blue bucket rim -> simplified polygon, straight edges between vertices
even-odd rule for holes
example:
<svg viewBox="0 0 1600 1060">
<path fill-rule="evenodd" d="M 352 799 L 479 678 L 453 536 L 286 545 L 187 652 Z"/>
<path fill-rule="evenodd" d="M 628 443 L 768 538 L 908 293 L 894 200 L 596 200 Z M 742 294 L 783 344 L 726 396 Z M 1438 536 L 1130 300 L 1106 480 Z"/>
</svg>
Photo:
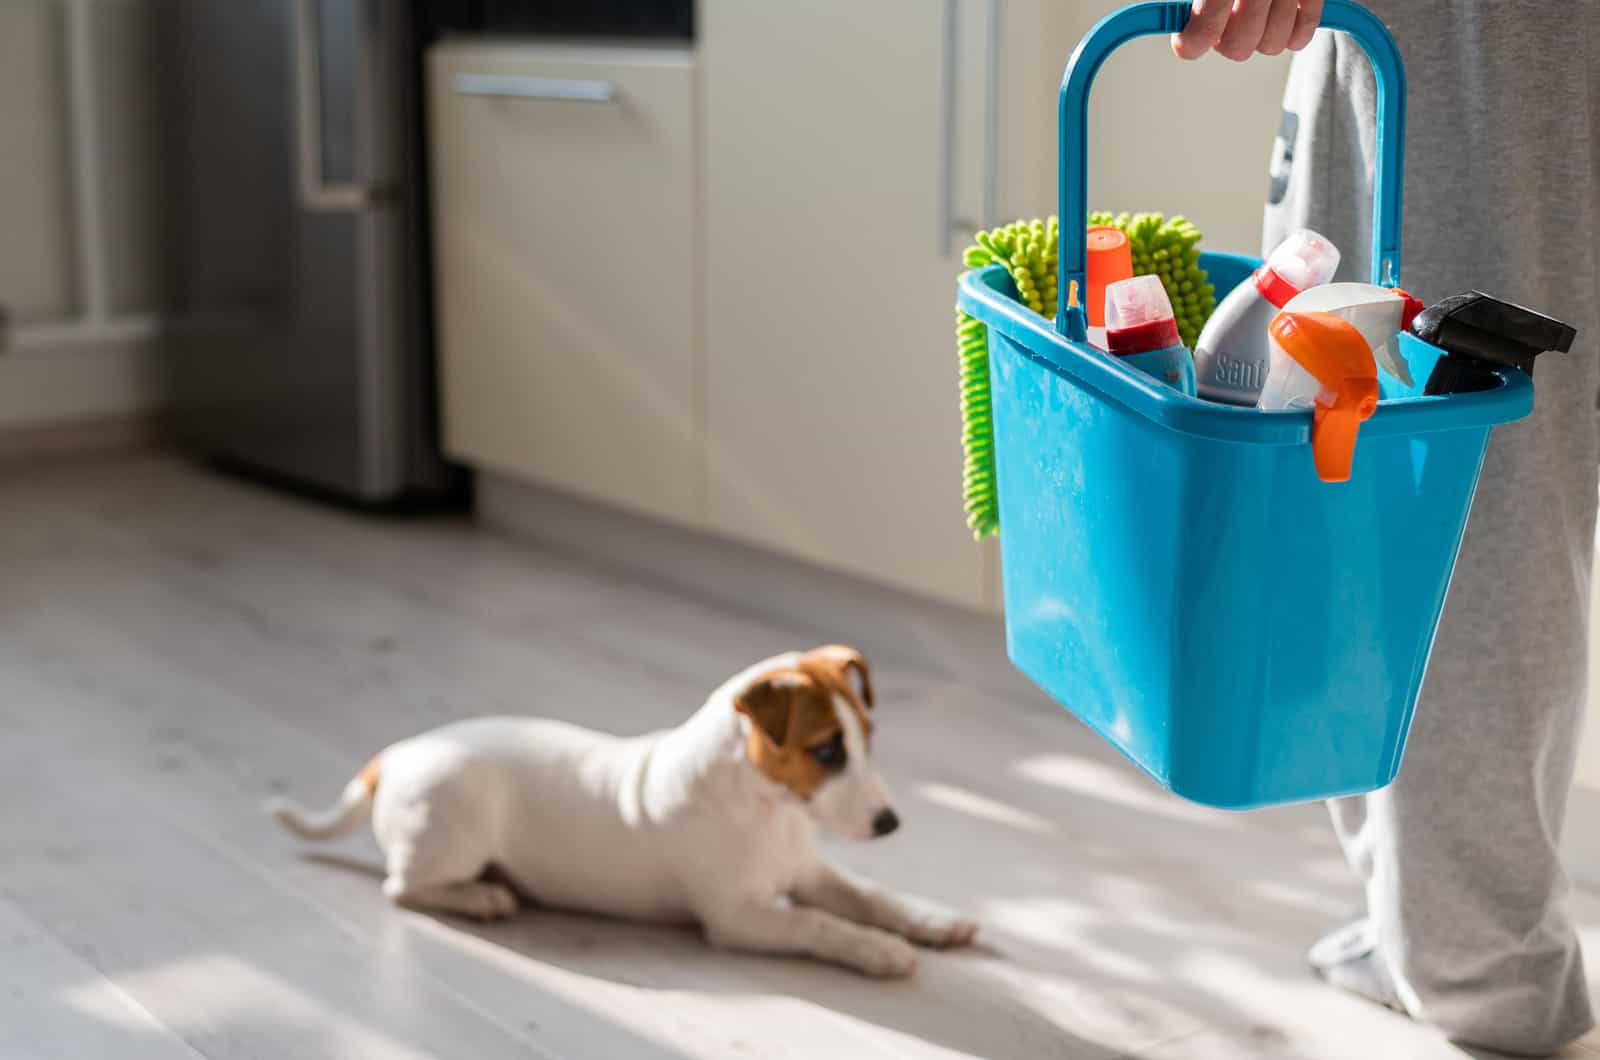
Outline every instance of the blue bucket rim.
<svg viewBox="0 0 1600 1060">
<path fill-rule="evenodd" d="M 1313 415 L 1310 410 L 1269 412 L 1205 401 L 1170 388 L 1093 347 L 1067 339 L 1055 330 L 1052 322 L 1014 299 L 1010 293 L 1011 279 L 1003 264 L 963 272 L 958 286 L 958 308 L 1015 342 L 1031 360 L 1057 375 L 1070 380 L 1170 431 L 1217 440 L 1260 445 L 1302 445 L 1310 443 Z M 1484 391 L 1437 396 L 1398 397 L 1381 400 L 1374 416 L 1361 426 L 1362 437 L 1409 435 L 1461 429 L 1483 429 L 1530 415 L 1534 400 L 1532 380 L 1517 368 L 1496 369 L 1499 386 Z M 1246 256 L 1211 252 L 1206 257 L 1235 259 L 1242 268 L 1253 268 L 1257 261 Z"/>
</svg>

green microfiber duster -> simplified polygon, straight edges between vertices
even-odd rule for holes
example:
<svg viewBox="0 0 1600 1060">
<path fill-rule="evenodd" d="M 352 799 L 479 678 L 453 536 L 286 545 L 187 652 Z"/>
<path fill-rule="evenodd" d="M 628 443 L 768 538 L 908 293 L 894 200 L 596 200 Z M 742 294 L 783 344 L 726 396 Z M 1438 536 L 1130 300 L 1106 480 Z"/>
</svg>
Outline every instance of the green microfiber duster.
<svg viewBox="0 0 1600 1060">
<path fill-rule="evenodd" d="M 968 525 L 979 540 L 998 531 L 998 507 L 986 327 L 979 321 L 957 309 L 957 332 L 963 429 L 965 503 Z M 1022 301 L 1035 312 L 1045 315 L 1045 307 L 1056 303 L 1059 232 L 1057 222 L 1053 217 L 1048 221 L 1020 221 L 975 235 L 976 243 L 964 252 L 964 264 L 971 269 L 999 262 L 1007 266 Z"/>
<path fill-rule="evenodd" d="M 1180 215 L 1166 220 L 1161 213 L 1122 214 L 1092 213 L 1089 225 L 1113 225 L 1128 233 L 1135 275 L 1158 274 L 1172 302 L 1182 341 L 1191 348 L 1215 306 L 1215 292 L 1199 262 L 1200 231 Z M 997 532 L 999 520 L 986 326 L 957 309 L 957 334 L 963 426 L 965 508 L 968 524 L 977 540 Z M 1053 317 L 1057 298 L 1059 246 L 1058 219 L 1020 221 L 975 235 L 975 244 L 964 251 L 964 264 L 971 269 L 998 263 L 1007 267 L 1022 303 L 1041 316 Z"/>
</svg>

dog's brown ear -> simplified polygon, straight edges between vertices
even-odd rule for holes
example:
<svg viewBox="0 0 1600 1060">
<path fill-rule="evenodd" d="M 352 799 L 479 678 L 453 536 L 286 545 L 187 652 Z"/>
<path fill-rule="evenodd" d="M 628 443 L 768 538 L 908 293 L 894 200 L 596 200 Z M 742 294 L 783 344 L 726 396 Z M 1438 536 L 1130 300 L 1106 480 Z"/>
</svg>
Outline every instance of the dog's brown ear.
<svg viewBox="0 0 1600 1060">
<path fill-rule="evenodd" d="M 734 698 L 734 709 L 744 714 L 765 734 L 774 746 L 780 747 L 784 745 L 796 701 L 796 694 L 811 682 L 811 678 L 797 670 L 778 670 L 759 677 Z"/>
<path fill-rule="evenodd" d="M 869 664 L 862 653 L 856 649 L 845 645 L 824 645 L 807 653 L 808 658 L 817 660 L 838 670 L 846 684 L 853 689 L 863 705 L 869 708 L 874 706 L 875 700 Z"/>
</svg>

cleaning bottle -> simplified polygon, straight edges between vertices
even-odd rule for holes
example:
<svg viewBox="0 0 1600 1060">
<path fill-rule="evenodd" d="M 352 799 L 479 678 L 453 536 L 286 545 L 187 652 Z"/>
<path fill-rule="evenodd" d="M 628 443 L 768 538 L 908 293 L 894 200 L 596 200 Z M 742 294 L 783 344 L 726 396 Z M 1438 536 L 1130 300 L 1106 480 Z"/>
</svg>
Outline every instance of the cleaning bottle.
<svg viewBox="0 0 1600 1060">
<path fill-rule="evenodd" d="M 1283 311 L 1293 313 L 1328 312 L 1347 320 L 1359 330 L 1371 346 L 1378 367 L 1407 386 L 1413 385 L 1408 365 L 1400 352 L 1399 333 L 1410 328 L 1414 318 L 1423 310 L 1423 304 L 1402 290 L 1366 283 L 1329 283 L 1306 290 L 1289 301 Z"/>
<path fill-rule="evenodd" d="M 1196 394 L 1194 362 L 1190 350 L 1182 344 L 1170 300 L 1158 275 L 1144 275 L 1112 283 L 1105 290 L 1104 315 L 1108 353 L 1189 396 Z"/>
<path fill-rule="evenodd" d="M 1379 395 L 1377 364 L 1370 341 L 1355 324 L 1331 312 L 1280 312 L 1269 325 L 1270 368 L 1257 403 L 1262 410 L 1315 409 L 1312 433 L 1313 459 L 1318 476 L 1325 482 L 1348 482 L 1360 425 L 1376 411 Z"/>
<path fill-rule="evenodd" d="M 1087 317 L 1087 339 L 1092 346 L 1107 351 L 1105 317 L 1105 292 L 1111 284 L 1132 278 L 1133 274 L 1132 250 L 1128 235 L 1122 229 L 1107 225 L 1094 225 L 1087 229 L 1086 289 L 1084 306 Z"/>
<path fill-rule="evenodd" d="M 1199 395 L 1210 400 L 1239 405 L 1255 405 L 1267 373 L 1269 360 L 1268 328 L 1274 316 L 1298 294 L 1332 280 L 1340 259 L 1339 251 L 1329 240 L 1308 229 L 1297 230 L 1282 242 L 1246 283 L 1239 284 L 1223 299 L 1197 339 L 1194 355 Z"/>
</svg>

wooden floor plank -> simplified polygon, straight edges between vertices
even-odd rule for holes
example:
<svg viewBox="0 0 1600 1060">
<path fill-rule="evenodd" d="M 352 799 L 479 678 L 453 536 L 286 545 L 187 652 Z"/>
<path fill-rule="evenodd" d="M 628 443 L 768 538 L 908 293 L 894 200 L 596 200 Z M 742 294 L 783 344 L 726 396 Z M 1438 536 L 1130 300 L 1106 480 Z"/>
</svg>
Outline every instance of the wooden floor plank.
<svg viewBox="0 0 1600 1060">
<path fill-rule="evenodd" d="M 10 902 L 0 898 L 0 1055 L 11 1060 L 81 1060 L 88 1057 L 116 1057 L 120 1060 L 191 1060 L 202 1055 L 173 1033 L 133 999 Z"/>
<path fill-rule="evenodd" d="M 485 1019 L 476 1007 L 442 989 L 412 961 L 390 961 L 346 926 L 270 883 L 235 858 L 158 813 L 158 806 L 105 768 L 91 782 L 81 771 L 57 772 L 64 744 L 30 738 L 10 743 L 0 752 L 0 878 L 6 899 L 38 922 L 50 924 L 64 945 L 202 1055 L 227 1060 L 238 1057 L 414 1058 L 462 1054 L 491 1057 L 542 1055 L 526 1031 Z M 83 756 L 83 766 L 113 761 L 110 749 L 103 757 Z"/>
</svg>

